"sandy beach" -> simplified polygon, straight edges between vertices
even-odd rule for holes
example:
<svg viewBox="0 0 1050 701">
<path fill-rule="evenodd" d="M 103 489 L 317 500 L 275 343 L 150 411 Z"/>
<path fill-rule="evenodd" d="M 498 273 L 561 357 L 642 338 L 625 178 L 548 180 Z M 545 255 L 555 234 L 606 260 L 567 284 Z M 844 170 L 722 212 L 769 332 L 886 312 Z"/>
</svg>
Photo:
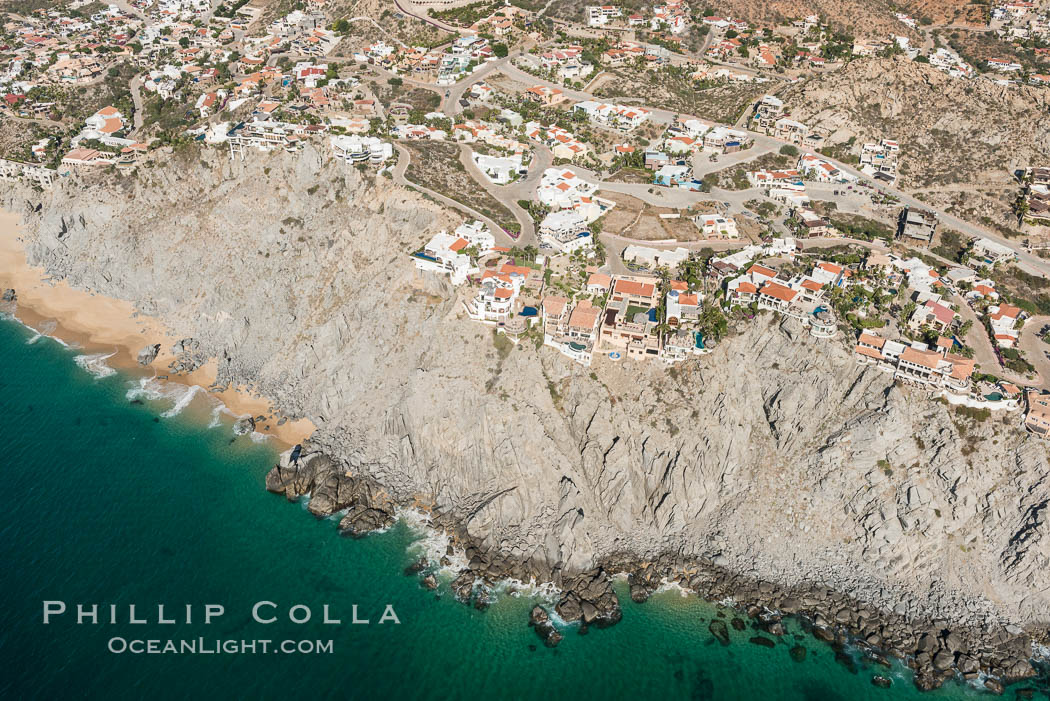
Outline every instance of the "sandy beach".
<svg viewBox="0 0 1050 701">
<path fill-rule="evenodd" d="M 74 288 L 64 281 L 50 281 L 44 269 L 30 266 L 26 259 L 19 216 L 0 209 L 0 289 L 14 288 L 17 294 L 17 317 L 23 324 L 89 353 L 113 353 L 106 363 L 116 369 L 140 376 L 166 376 L 166 380 L 189 386 L 210 387 L 216 380 L 216 364 L 212 360 L 192 373 L 180 375 L 168 371 L 168 364 L 174 357 L 171 351 L 172 344 L 180 337 L 158 320 L 141 314 L 129 303 Z M 257 423 L 256 431 L 270 435 L 285 447 L 301 442 L 316 428 L 308 419 L 289 421 L 278 427 L 281 416 L 275 413 L 269 400 L 236 387 L 225 391 L 209 393 L 236 415 L 264 416 L 265 420 Z M 160 354 L 150 367 L 144 369 L 137 361 L 138 352 L 148 345 L 160 343 Z"/>
</svg>

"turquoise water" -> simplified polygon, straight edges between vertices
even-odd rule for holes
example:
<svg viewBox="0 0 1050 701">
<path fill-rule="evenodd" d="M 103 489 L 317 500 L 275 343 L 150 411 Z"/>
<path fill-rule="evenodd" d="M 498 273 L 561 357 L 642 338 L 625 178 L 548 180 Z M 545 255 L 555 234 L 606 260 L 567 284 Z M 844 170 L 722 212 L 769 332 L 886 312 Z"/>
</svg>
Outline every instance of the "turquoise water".
<svg viewBox="0 0 1050 701">
<path fill-rule="evenodd" d="M 830 648 L 803 634 L 794 622 L 773 650 L 748 643 L 754 631 L 731 631 L 732 645 L 724 648 L 706 632 L 716 608 L 668 591 L 641 606 L 626 600 L 622 624 L 580 636 L 570 629 L 558 649 L 546 649 L 525 623 L 531 600 L 505 596 L 483 613 L 422 589 L 415 578 L 402 575 L 418 535 L 403 524 L 359 541 L 339 537 L 333 521 L 317 521 L 300 507 L 263 490 L 263 478 L 276 457 L 269 446 L 231 435 L 229 419 L 207 428 L 211 414 L 202 397 L 181 414 L 165 419 L 171 398 L 132 404 L 126 393 L 138 383 L 119 374 L 99 380 L 72 362 L 74 353 L 45 338 L 29 345 L 30 332 L 11 322 L 0 322 L 0 409 L 4 448 L 0 543 L 4 603 L 0 615 L 0 698 L 169 698 L 582 699 L 799 699 L 972 698 L 981 694 L 956 685 L 925 696 L 914 690 L 901 667 L 888 671 L 859 662 L 855 673 L 836 661 Z M 195 639 L 332 640 L 331 654 L 117 654 L 106 651 L 110 639 Z M 42 625 L 42 601 L 81 603 L 118 604 L 124 611 L 118 625 L 76 625 L 72 612 Z M 200 624 L 203 608 L 196 609 L 194 624 L 127 624 L 127 604 L 155 620 L 157 603 L 167 605 L 168 614 L 208 603 L 223 604 L 226 614 L 208 626 Z M 250 620 L 251 605 L 260 600 L 311 606 L 315 619 L 301 626 L 284 621 L 266 626 Z M 345 625 L 328 627 L 318 622 L 325 603 Z M 895 678 L 892 690 L 874 688 L 869 679 L 878 672 Z M 386 604 L 392 604 L 401 624 L 376 624 Z M 793 662 L 788 649 L 798 643 L 809 649 L 804 663 Z M 351 606 L 374 624 L 350 625 Z"/>
</svg>

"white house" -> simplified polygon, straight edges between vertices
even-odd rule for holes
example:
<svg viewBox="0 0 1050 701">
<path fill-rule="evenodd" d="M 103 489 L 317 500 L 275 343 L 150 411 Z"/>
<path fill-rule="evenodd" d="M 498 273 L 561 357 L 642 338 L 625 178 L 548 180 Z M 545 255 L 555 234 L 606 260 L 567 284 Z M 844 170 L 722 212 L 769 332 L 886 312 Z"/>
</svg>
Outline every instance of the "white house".
<svg viewBox="0 0 1050 701">
<path fill-rule="evenodd" d="M 659 249 L 631 244 L 623 250 L 623 259 L 650 267 L 665 266 L 669 268 L 675 268 L 689 258 L 689 251 L 681 246 L 673 250 Z"/>
<path fill-rule="evenodd" d="M 993 265 L 996 263 L 1014 261 L 1017 255 L 1013 249 L 1005 245 L 987 238 L 982 237 L 976 239 L 973 244 L 972 251 L 974 255 L 980 257 L 988 265 Z"/>
<path fill-rule="evenodd" d="M 471 156 L 479 170 L 493 183 L 499 185 L 504 185 L 527 171 L 522 162 L 522 156 L 518 154 L 510 156 L 493 156 L 474 152 Z"/>
<path fill-rule="evenodd" d="M 824 183 L 851 183 L 857 181 L 856 177 L 840 169 L 832 163 L 813 154 L 804 154 L 798 159 L 797 169 L 805 178 Z"/>
<path fill-rule="evenodd" d="M 420 252 L 413 254 L 417 269 L 442 274 L 448 274 L 453 285 L 459 285 L 465 282 L 468 275 L 478 272 L 477 268 L 473 267 L 469 256 L 461 252 L 469 246 L 468 240 L 441 231 L 433 237 Z"/>
<path fill-rule="evenodd" d="M 585 215 L 572 209 L 567 209 L 549 213 L 540 224 L 539 229 L 540 237 L 543 243 L 562 253 L 570 253 L 577 250 L 593 246 L 593 236 L 586 230 L 588 221 Z"/>
<path fill-rule="evenodd" d="M 477 248 L 479 255 L 482 255 L 491 251 L 495 248 L 495 238 L 484 223 L 478 220 L 468 223 L 463 223 L 455 230 L 454 235 L 458 238 L 466 240 L 469 247 Z"/>
<path fill-rule="evenodd" d="M 733 220 L 717 214 L 697 214 L 692 219 L 705 238 L 730 238 L 734 239 L 739 238 L 736 222 Z"/>
<path fill-rule="evenodd" d="M 335 156 L 350 163 L 370 162 L 376 164 L 384 162 L 393 156 L 393 147 L 389 142 L 385 142 L 375 137 L 370 137 L 353 134 L 351 135 L 334 135 L 329 138 Z"/>
</svg>

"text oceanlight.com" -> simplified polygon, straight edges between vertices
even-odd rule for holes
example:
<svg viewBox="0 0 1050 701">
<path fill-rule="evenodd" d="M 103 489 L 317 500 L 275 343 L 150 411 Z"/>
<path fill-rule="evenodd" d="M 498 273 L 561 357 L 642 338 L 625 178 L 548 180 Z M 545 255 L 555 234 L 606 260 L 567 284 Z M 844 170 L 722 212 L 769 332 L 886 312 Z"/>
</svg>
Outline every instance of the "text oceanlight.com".
<svg viewBox="0 0 1050 701">
<path fill-rule="evenodd" d="M 334 652 L 333 640 L 286 640 L 276 641 L 264 639 L 248 640 L 223 640 L 199 638 L 187 640 L 126 639 L 122 637 L 114 637 L 109 640 L 107 647 L 111 653 L 120 654 L 266 654 L 270 653 L 285 654 L 330 654 Z"/>
</svg>

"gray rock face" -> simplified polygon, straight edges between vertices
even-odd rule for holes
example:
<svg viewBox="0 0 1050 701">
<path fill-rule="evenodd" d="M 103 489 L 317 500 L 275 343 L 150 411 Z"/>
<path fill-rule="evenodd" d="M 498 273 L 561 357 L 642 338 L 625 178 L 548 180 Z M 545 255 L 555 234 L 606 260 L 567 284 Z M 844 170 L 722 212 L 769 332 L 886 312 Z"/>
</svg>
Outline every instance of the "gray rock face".
<svg viewBox="0 0 1050 701">
<path fill-rule="evenodd" d="M 620 614 L 605 573 L 609 562 L 626 553 L 636 565 L 666 556 L 659 569 L 641 570 L 631 589 L 641 597 L 667 576 L 690 581 L 689 563 L 701 560 L 772 583 L 818 582 L 867 604 L 867 616 L 806 591 L 796 605 L 821 609 L 829 624 L 863 630 L 876 611 L 904 618 L 941 619 L 976 630 L 1050 622 L 1050 528 L 1045 517 L 1050 491 L 1047 446 L 1017 428 L 1017 415 L 973 421 L 854 362 L 848 342 L 815 340 L 789 323 L 762 316 L 673 376 L 657 364 L 622 363 L 580 368 L 549 349 L 522 343 L 504 357 L 495 350 L 491 330 L 464 318 L 461 295 L 440 278 L 417 274 L 407 253 L 461 219 L 382 178 L 370 180 L 308 148 L 297 157 L 279 153 L 230 162 L 225 153 L 209 152 L 122 176 L 119 187 L 102 175 L 74 175 L 46 194 L 8 188 L 5 203 L 26 213 L 28 257 L 58 279 L 136 304 L 183 335 L 175 350 L 182 369 L 216 358 L 220 383 L 248 386 L 272 398 L 283 413 L 311 419 L 319 429 L 295 461 L 287 454 L 267 477 L 267 488 L 295 499 L 310 493 L 310 511 L 326 515 L 360 506 L 361 526 L 383 523 L 396 504 L 426 503 L 458 543 L 472 546 L 471 572 L 555 581 L 565 593 L 558 606 L 580 619 L 611 620 Z M 737 582 L 729 577 L 722 591 L 731 596 Z"/>
<path fill-rule="evenodd" d="M 4 290 L 0 296 L 0 301 L 5 302 L 13 302 L 17 300 L 17 294 L 15 289 L 9 288 Z"/>
<path fill-rule="evenodd" d="M 252 432 L 255 428 L 255 419 L 251 417 L 244 417 L 239 419 L 234 423 L 233 432 L 237 435 L 244 435 Z"/>
<path fill-rule="evenodd" d="M 143 366 L 147 366 L 153 363 L 157 356 L 161 348 L 160 344 L 153 344 L 145 347 L 138 352 L 137 359 L 138 363 Z"/>
</svg>

